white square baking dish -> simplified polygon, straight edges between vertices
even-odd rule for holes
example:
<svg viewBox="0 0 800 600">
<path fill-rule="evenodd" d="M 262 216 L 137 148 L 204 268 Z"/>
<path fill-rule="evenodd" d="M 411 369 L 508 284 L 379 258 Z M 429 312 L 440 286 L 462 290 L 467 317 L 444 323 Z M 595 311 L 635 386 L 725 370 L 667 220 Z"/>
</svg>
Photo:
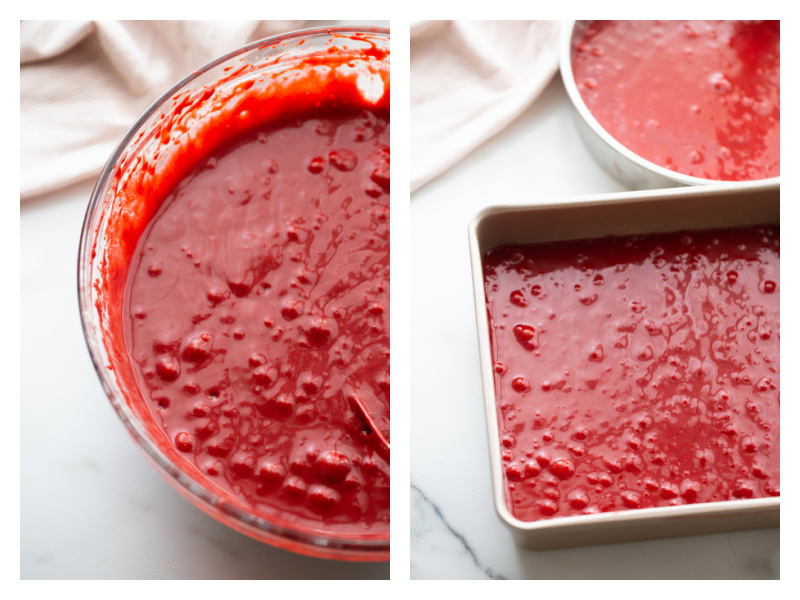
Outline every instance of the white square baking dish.
<svg viewBox="0 0 800 600">
<path fill-rule="evenodd" d="M 753 498 L 566 516 L 534 521 L 522 521 L 513 516 L 507 505 L 501 451 L 500 426 L 496 404 L 492 351 L 483 270 L 483 257 L 487 250 L 500 245 L 508 244 L 594 238 L 606 236 L 723 228 L 762 224 L 780 224 L 780 188 L 779 183 L 751 182 L 633 192 L 556 200 L 532 205 L 505 205 L 488 207 L 475 216 L 469 225 L 469 239 L 494 502 L 498 516 L 511 533 L 517 545 L 531 549 L 547 549 L 780 526 L 780 497 Z"/>
</svg>

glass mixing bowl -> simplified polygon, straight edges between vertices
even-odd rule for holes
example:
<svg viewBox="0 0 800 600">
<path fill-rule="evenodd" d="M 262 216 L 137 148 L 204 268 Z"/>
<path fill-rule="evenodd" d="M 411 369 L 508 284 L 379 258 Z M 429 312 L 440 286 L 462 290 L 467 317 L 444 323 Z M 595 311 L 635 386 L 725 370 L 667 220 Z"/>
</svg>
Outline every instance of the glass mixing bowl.
<svg viewBox="0 0 800 600">
<path fill-rule="evenodd" d="M 389 559 L 389 528 L 359 532 L 333 532 L 256 511 L 210 484 L 187 457 L 178 452 L 149 416 L 125 345 L 122 301 L 128 261 L 144 221 L 155 213 L 157 206 L 146 206 L 145 196 L 130 192 L 155 180 L 141 166 L 150 163 L 163 175 L 171 166 L 170 151 L 172 144 L 191 139 L 223 111 L 240 118 L 246 111 L 236 112 L 239 92 L 288 77 L 312 63 L 324 69 L 327 57 L 346 52 L 346 65 L 364 99 L 388 98 L 389 30 L 365 27 L 337 27 L 298 31 L 256 42 L 226 55 L 193 73 L 169 90 L 138 119 L 112 154 L 93 190 L 81 236 L 78 266 L 79 303 L 86 341 L 101 383 L 120 419 L 156 470 L 188 500 L 208 514 L 236 530 L 274 546 L 317 557 L 358 561 L 384 561 Z M 174 124 L 168 132 L 163 125 L 170 120 Z"/>
</svg>

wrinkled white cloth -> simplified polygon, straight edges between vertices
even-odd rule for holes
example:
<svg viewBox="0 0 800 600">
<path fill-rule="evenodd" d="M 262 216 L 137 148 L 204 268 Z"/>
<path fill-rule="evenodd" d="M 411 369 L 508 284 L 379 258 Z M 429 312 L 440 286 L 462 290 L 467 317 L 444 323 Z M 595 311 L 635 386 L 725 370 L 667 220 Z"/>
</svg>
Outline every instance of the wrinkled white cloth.
<svg viewBox="0 0 800 600">
<path fill-rule="evenodd" d="M 20 199 L 34 197 L 91 177 L 97 177 L 116 145 L 144 110 L 183 77 L 214 59 L 253 41 L 292 30 L 313 26 L 305 21 L 20 21 Z"/>
<path fill-rule="evenodd" d="M 558 39 L 560 23 L 552 21 L 418 21 L 411 25 L 411 192 L 415 191 L 454 165 L 482 143 L 505 128 L 530 105 L 550 81 L 558 66 Z"/>
</svg>

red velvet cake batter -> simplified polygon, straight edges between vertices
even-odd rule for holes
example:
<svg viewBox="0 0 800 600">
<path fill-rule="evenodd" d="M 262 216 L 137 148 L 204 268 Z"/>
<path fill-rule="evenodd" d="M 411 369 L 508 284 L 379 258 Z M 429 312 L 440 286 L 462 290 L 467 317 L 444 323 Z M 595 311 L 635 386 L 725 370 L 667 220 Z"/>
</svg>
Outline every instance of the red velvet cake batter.
<svg viewBox="0 0 800 600">
<path fill-rule="evenodd" d="M 637 155 L 667 169 L 698 178 L 733 181 L 761 179 L 780 176 L 780 21 L 593 21 L 574 42 L 572 64 L 576 84 L 590 112 L 610 135 Z"/>
<path fill-rule="evenodd" d="M 266 77 L 235 83 L 253 67 L 245 63 L 217 85 L 177 96 L 155 134 L 161 140 L 151 161 L 135 157 L 119 172 L 116 192 L 124 209 L 109 227 L 109 252 L 107 298 L 122 297 L 120 316 L 113 300 L 105 304 L 111 316 L 111 337 L 117 317 L 124 325 L 124 342 L 144 404 L 133 406 L 163 452 L 198 482 L 246 512 L 313 536 L 331 534 L 340 539 L 388 540 L 389 523 L 389 217 L 390 149 L 388 49 L 351 49 L 346 45 L 294 63 L 281 56 L 287 66 Z M 370 37 L 354 35 L 360 47 Z"/>
<path fill-rule="evenodd" d="M 533 521 L 552 517 L 691 503 L 780 495 L 779 360 L 779 228 L 766 226 L 740 229 L 618 237 L 494 248 L 485 255 L 484 268 L 508 509 L 520 520 Z"/>
</svg>

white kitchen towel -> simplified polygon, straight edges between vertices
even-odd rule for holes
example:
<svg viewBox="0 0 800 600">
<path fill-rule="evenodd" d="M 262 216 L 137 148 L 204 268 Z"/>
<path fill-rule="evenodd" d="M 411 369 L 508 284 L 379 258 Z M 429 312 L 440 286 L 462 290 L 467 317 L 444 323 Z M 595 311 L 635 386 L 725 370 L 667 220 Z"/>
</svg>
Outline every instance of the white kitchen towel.
<svg viewBox="0 0 800 600">
<path fill-rule="evenodd" d="M 411 192 L 415 191 L 454 165 L 482 143 L 505 128 L 530 105 L 546 86 L 557 69 L 559 23 L 552 21 L 419 21 L 411 24 Z"/>
<path fill-rule="evenodd" d="M 180 79 L 214 59 L 258 39 L 312 25 L 304 21 L 20 21 L 20 199 L 30 198 L 91 177 L 97 177 L 116 145 L 142 112 Z"/>
</svg>

